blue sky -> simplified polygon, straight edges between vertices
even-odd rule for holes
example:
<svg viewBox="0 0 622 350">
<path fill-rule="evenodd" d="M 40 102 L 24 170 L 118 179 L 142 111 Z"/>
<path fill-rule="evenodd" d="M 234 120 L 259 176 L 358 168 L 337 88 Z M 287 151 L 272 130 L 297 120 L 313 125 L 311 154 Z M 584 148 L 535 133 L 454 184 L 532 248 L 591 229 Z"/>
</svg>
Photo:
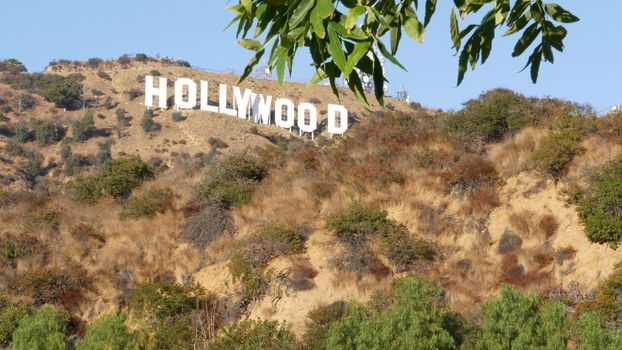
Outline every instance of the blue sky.
<svg viewBox="0 0 622 350">
<path fill-rule="evenodd" d="M 222 31 L 233 16 L 225 9 L 228 1 L 210 0 L 173 1 L 153 0 L 115 0 L 101 1 L 67 0 L 18 0 L 3 3 L 3 19 L 0 23 L 0 58 L 16 58 L 24 62 L 30 71 L 40 71 L 52 60 L 60 58 L 82 60 L 92 57 L 113 58 L 125 53 L 138 53 L 157 54 L 186 60 L 195 66 L 218 71 L 234 69 L 239 73 L 252 54 L 234 43 L 234 30 Z M 510 55 L 516 37 L 504 38 L 499 35 L 492 56 L 486 64 L 469 73 L 461 86 L 456 88 L 457 59 L 450 48 L 448 22 L 451 0 L 440 1 L 437 14 L 431 24 L 423 45 L 414 43 L 405 35 L 398 57 L 409 70 L 405 72 L 388 64 L 387 76 L 390 81 L 390 93 L 401 87 L 407 87 L 412 99 L 428 106 L 447 109 L 460 107 L 461 103 L 490 88 L 505 87 L 533 96 L 553 96 L 593 105 L 596 110 L 602 110 L 614 104 L 622 103 L 622 28 L 618 25 L 622 1 L 580 1 L 558 0 L 559 4 L 567 8 L 581 18 L 581 22 L 569 25 L 565 53 L 557 55 L 555 65 L 543 64 L 538 85 L 532 85 L 528 72 L 519 73 L 527 58 L 512 59 Z M 296 60 L 292 80 L 307 81 L 312 75 L 307 54 L 302 52 Z"/>
</svg>

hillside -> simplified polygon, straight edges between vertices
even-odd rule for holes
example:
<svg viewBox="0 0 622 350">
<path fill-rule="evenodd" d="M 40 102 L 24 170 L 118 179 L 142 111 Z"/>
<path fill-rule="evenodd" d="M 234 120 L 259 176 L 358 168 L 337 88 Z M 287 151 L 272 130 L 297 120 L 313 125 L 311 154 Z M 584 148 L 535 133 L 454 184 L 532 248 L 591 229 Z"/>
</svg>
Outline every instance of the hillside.
<svg viewBox="0 0 622 350">
<path fill-rule="evenodd" d="M 617 203 L 605 206 L 606 218 L 592 214 L 586 204 L 599 193 L 598 179 L 619 180 L 615 161 L 622 157 L 622 114 L 597 117 L 588 108 L 564 100 L 530 98 L 502 89 L 486 92 L 456 112 L 434 111 L 388 98 L 385 108 L 375 105 L 366 110 L 349 91 L 342 90 L 339 101 L 328 87 L 248 78 L 240 87 L 317 105 L 323 119 L 327 103 L 341 103 L 349 109 L 351 127 L 343 137 L 330 137 L 324 130 L 312 140 L 295 132 L 198 110 L 184 111 L 174 120 L 175 109 L 156 110 L 149 128 L 144 125 L 144 75 L 210 80 L 210 96 L 217 96 L 217 83 L 236 85 L 238 77 L 195 70 L 180 62 L 130 58 L 121 61 L 55 62 L 41 74 L 24 72 L 18 64 L 5 61 L 0 67 L 0 245 L 2 249 L 1 300 L 33 309 L 49 303 L 67 312 L 73 322 L 67 333 L 82 336 L 88 324 L 104 315 L 122 311 L 129 315 L 129 322 L 151 348 L 185 348 L 189 343 L 166 343 L 179 333 L 217 347 L 223 329 L 244 320 L 273 320 L 286 325 L 309 348 L 324 348 L 310 341 L 325 337 L 328 328 L 314 328 L 313 311 L 340 307 L 354 300 L 381 311 L 398 301 L 399 282 L 423 275 L 444 291 L 443 304 L 485 331 L 486 315 L 481 308 L 508 284 L 548 302 L 563 300 L 572 317 L 602 306 L 602 285 L 618 275 L 622 252 L 617 247 L 619 213 Z M 64 95 L 74 83 L 80 84 L 85 105 L 64 107 L 50 101 L 50 86 L 68 84 Z M 205 308 L 192 309 L 198 293 L 192 285 L 205 289 Z M 157 302 L 170 302 L 178 316 L 162 316 Z M 580 334 L 572 334 L 569 347 L 581 343 Z M 174 293 L 193 295 L 187 305 L 182 297 Z M 467 349 L 469 341 L 453 339 Z M 619 329 L 607 322 L 606 331 Z M 0 342 L 9 344 L 4 332 Z"/>
</svg>

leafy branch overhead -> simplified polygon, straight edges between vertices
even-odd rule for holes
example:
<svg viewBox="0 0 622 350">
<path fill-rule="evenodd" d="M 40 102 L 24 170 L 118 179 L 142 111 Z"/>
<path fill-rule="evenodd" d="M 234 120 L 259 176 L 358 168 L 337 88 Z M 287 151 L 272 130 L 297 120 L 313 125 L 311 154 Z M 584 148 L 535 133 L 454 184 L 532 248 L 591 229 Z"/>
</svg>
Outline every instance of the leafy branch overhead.
<svg viewBox="0 0 622 350">
<path fill-rule="evenodd" d="M 405 70 L 396 56 L 403 33 L 422 44 L 428 25 L 436 10 L 438 0 L 397 0 L 240 0 L 239 4 L 229 7 L 236 16 L 227 27 L 237 23 L 238 44 L 256 53 L 245 68 L 241 81 L 247 77 L 268 50 L 269 54 L 268 67 L 277 73 L 278 80 L 282 84 L 286 68 L 291 73 L 296 52 L 301 46 L 309 49 L 316 71 L 311 83 L 328 79 L 334 93 L 338 96 L 336 80 L 342 77 L 361 102 L 368 103 L 362 84 L 355 68 L 372 76 L 375 84 L 375 98 L 383 105 L 383 84 L 386 79 L 377 52 L 394 64 Z M 454 0 L 450 15 L 450 30 L 453 46 L 459 54 L 458 85 L 462 82 L 469 65 L 473 70 L 478 62 L 485 63 L 491 52 L 496 29 L 505 27 L 504 37 L 521 32 L 511 56 L 518 57 L 534 46 L 525 68 L 530 67 L 532 81 L 536 82 L 542 61 L 554 62 L 554 50 L 563 51 L 563 40 L 568 33 L 561 23 L 572 23 L 580 20 L 559 5 L 538 0 Z M 466 20 L 468 14 L 484 12 L 481 22 L 461 27 L 459 22 Z"/>
</svg>

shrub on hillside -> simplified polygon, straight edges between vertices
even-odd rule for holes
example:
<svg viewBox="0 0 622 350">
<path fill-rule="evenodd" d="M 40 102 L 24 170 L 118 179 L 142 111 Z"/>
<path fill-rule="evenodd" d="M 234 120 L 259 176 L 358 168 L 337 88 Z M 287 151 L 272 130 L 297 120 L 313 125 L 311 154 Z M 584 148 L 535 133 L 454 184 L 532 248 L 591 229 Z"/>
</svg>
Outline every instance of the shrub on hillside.
<svg viewBox="0 0 622 350">
<path fill-rule="evenodd" d="M 303 337 L 303 349 L 325 349 L 327 345 L 326 343 L 329 327 L 335 322 L 339 320 L 344 316 L 345 310 L 345 302 L 336 302 L 326 306 L 319 306 L 312 310 L 307 314 L 306 327 L 305 333 Z"/>
<path fill-rule="evenodd" d="M 361 305 L 354 303 L 349 305 L 346 312 L 346 316 L 331 325 L 327 339 L 327 349 L 345 349 L 349 348 L 364 349 L 391 349 L 397 347 L 407 349 L 454 349 L 459 347 L 462 339 L 461 331 L 462 327 L 461 322 L 448 308 L 442 301 L 443 291 L 427 279 L 410 277 L 397 281 L 393 291 L 393 304 L 381 312 L 372 316 L 367 309 Z"/>
<path fill-rule="evenodd" d="M 597 312 L 590 312 L 581 316 L 579 320 L 575 324 L 573 328 L 579 349 L 590 349 L 614 350 L 622 348 L 622 333 L 619 329 L 613 330 L 608 332 L 604 327 L 604 321 L 602 315 Z"/>
<path fill-rule="evenodd" d="M 184 118 L 181 112 L 173 112 L 171 116 L 171 119 L 175 122 L 180 122 L 184 120 Z"/>
<path fill-rule="evenodd" d="M 22 318 L 18 327 L 13 334 L 13 339 L 9 349 L 16 350 L 30 350 L 35 349 L 58 350 L 67 350 L 67 343 L 65 338 L 65 334 L 69 320 L 69 316 L 66 313 L 58 311 L 49 305 L 43 305 L 35 311 L 33 315 Z"/>
<path fill-rule="evenodd" d="M 89 111 L 80 118 L 76 120 L 72 123 L 72 130 L 74 139 L 82 142 L 88 140 L 92 135 L 96 129 L 95 126 L 95 122 L 94 118 L 93 113 Z"/>
<path fill-rule="evenodd" d="M 435 255 L 435 249 L 431 244 L 421 239 L 411 237 L 404 226 L 400 229 L 396 229 L 385 238 L 382 242 L 382 252 L 392 263 L 396 268 L 397 272 L 412 270 L 416 263 L 422 260 L 432 260 Z"/>
<path fill-rule="evenodd" d="M 275 321 L 265 321 L 247 320 L 238 322 L 224 329 L 223 334 L 219 337 L 210 343 L 209 348 L 213 350 L 227 350 L 231 349 L 244 350 L 296 350 L 301 347 L 294 333 L 287 327 Z"/>
<path fill-rule="evenodd" d="M 215 167 L 198 186 L 197 196 L 199 201 L 206 202 L 216 203 L 228 208 L 231 207 L 238 207 L 250 201 L 253 191 L 254 184 L 262 180 L 267 174 L 267 164 L 262 158 L 245 152 L 244 154 L 234 155 L 227 158 L 218 163 Z"/>
<path fill-rule="evenodd" d="M 149 109 L 145 111 L 140 123 L 141 127 L 145 132 L 150 133 L 158 131 L 160 129 L 160 125 L 157 123 L 153 121 L 153 110 Z"/>
<path fill-rule="evenodd" d="M 111 164 L 112 160 L 112 153 L 111 148 L 113 141 L 109 139 L 105 141 L 97 143 L 98 147 L 98 151 L 96 155 L 95 162 L 96 168 L 100 169 Z"/>
<path fill-rule="evenodd" d="M 110 196 L 117 198 L 124 198 L 128 197 L 132 190 L 143 182 L 153 178 L 157 170 L 145 162 L 138 156 L 112 160 L 108 165 L 103 167 L 98 177 L 103 191 Z"/>
<path fill-rule="evenodd" d="M 0 296 L 0 346 L 7 347 L 11 341 L 13 333 L 18 326 L 20 320 L 29 315 L 29 308 L 22 304 L 10 302 L 5 296 Z"/>
<path fill-rule="evenodd" d="M 20 93 L 15 97 L 15 101 L 19 112 L 25 111 L 31 109 L 35 107 L 37 101 L 36 100 L 32 95 L 25 93 Z"/>
<path fill-rule="evenodd" d="M 104 80 L 111 81 L 112 79 L 109 74 L 103 71 L 98 71 L 97 76 Z"/>
<path fill-rule="evenodd" d="M 124 203 L 121 213 L 121 217 L 134 219 L 143 218 L 153 218 L 158 213 L 162 213 L 172 208 L 174 195 L 173 191 L 169 188 L 153 188 L 146 192 L 145 194 L 131 197 Z"/>
<path fill-rule="evenodd" d="M 199 346 L 215 333 L 222 322 L 222 310 L 214 295 L 205 291 L 202 287 L 197 284 L 185 286 L 171 282 L 159 281 L 143 285 L 134 292 L 130 300 L 129 305 L 133 312 L 145 322 L 148 329 L 153 335 L 148 348 L 163 349 L 184 349 Z"/>
<path fill-rule="evenodd" d="M 22 72 L 27 72 L 27 69 L 23 63 L 16 59 L 8 59 L 0 61 L 0 72 L 2 72 L 14 75 L 15 74 L 24 73 Z"/>
<path fill-rule="evenodd" d="M 594 242 L 616 244 L 622 239 L 622 157 L 611 161 L 593 171 L 589 178 L 589 182 L 590 190 L 586 196 L 579 201 L 578 212 L 585 229 L 587 237 Z"/>
<path fill-rule="evenodd" d="M 358 246 L 365 242 L 366 238 L 371 235 L 383 236 L 387 236 L 397 228 L 387 217 L 387 213 L 376 208 L 364 206 L 354 201 L 345 211 L 335 213 L 329 216 L 326 221 L 326 228 L 335 232 L 336 235 L 342 242 L 347 243 L 354 247 Z"/>
<path fill-rule="evenodd" d="M 101 184 L 97 177 L 87 176 L 81 176 L 76 178 L 71 185 L 71 189 L 72 197 L 76 200 L 82 203 L 89 204 L 93 204 L 103 196 Z"/>
<path fill-rule="evenodd" d="M 580 135 L 570 130 L 553 132 L 540 141 L 532 156 L 536 168 L 557 180 L 566 174 L 569 166 L 575 156 L 582 154 L 585 150 L 580 144 Z"/>
<path fill-rule="evenodd" d="M 456 191 L 460 193 L 471 193 L 476 189 L 484 185 L 495 186 L 501 182 L 500 178 L 492 162 L 479 155 L 465 154 L 461 159 L 442 175 L 446 182 L 448 189 Z"/>
<path fill-rule="evenodd" d="M 480 95 L 478 99 L 471 100 L 465 103 L 464 108 L 451 117 L 448 122 L 448 129 L 453 133 L 466 137 L 480 139 L 486 142 L 494 142 L 500 140 L 506 133 L 516 131 L 528 125 L 532 124 L 536 121 L 529 112 L 529 106 L 528 101 L 525 97 L 510 90 L 504 89 L 494 89 L 486 92 Z"/>
<path fill-rule="evenodd" d="M 229 210 L 217 204 L 205 204 L 196 212 L 187 217 L 181 238 L 202 250 L 208 245 L 223 235 L 233 232 L 233 221 Z"/>
<path fill-rule="evenodd" d="M 567 329 L 568 321 L 564 305 L 557 303 L 543 304 L 537 296 L 524 294 L 512 288 L 504 286 L 499 296 L 486 302 L 482 307 L 482 315 L 484 319 L 478 341 L 478 349 L 505 349 L 528 348 L 566 349 L 570 334 Z"/>
<path fill-rule="evenodd" d="M 20 295 L 28 297 L 33 305 L 38 306 L 45 304 L 57 304 L 65 306 L 67 308 L 73 308 L 79 303 L 82 296 L 82 292 L 90 287 L 90 280 L 83 269 L 74 267 L 62 270 L 63 269 L 52 268 L 29 271 L 19 276 L 12 284 L 15 289 Z"/>
<path fill-rule="evenodd" d="M 38 182 L 38 178 L 46 174 L 47 172 L 43 166 L 43 159 L 42 155 L 37 153 L 32 153 L 34 154 L 29 154 L 29 158 L 26 164 L 19 166 L 16 170 L 18 175 L 25 183 L 27 188 L 32 189 L 36 186 Z"/>
<path fill-rule="evenodd" d="M 44 120 L 36 119 L 31 120 L 31 128 L 32 128 L 35 140 L 42 146 L 47 146 L 56 143 L 60 141 L 64 138 L 65 134 L 65 128 L 58 122 L 52 122 Z"/>
<path fill-rule="evenodd" d="M 57 107 L 67 109 L 72 109 L 80 105 L 82 101 L 82 84 L 74 80 L 66 78 L 64 79 L 54 80 L 46 86 L 44 94 L 45 99 L 54 103 Z"/>
<path fill-rule="evenodd" d="M 13 138 L 16 141 L 20 143 L 25 143 L 32 139 L 32 135 L 26 123 L 24 122 L 19 122 L 15 127 Z"/>
<path fill-rule="evenodd" d="M 139 339 L 138 334 L 130 330 L 125 324 L 126 316 L 123 314 L 114 314 L 100 317 L 94 321 L 89 325 L 83 338 L 76 342 L 76 350 L 116 349 L 139 350 Z"/>
<path fill-rule="evenodd" d="M 98 68 L 103 62 L 103 59 L 95 57 L 91 58 L 89 58 L 86 63 L 86 64 L 89 68 L 94 69 Z"/>
<path fill-rule="evenodd" d="M 79 177 L 72 183 L 71 188 L 72 196 L 80 202 L 91 204 L 95 203 L 102 195 L 106 194 L 116 198 L 127 198 L 133 189 L 145 181 L 153 178 L 156 173 L 156 169 L 146 163 L 137 156 L 113 160 L 101 168 L 100 173 L 96 176 Z"/>
<path fill-rule="evenodd" d="M 125 93 L 131 101 L 132 100 L 138 97 L 143 95 L 143 91 L 139 89 L 133 88 L 129 90 L 125 92 Z"/>
</svg>

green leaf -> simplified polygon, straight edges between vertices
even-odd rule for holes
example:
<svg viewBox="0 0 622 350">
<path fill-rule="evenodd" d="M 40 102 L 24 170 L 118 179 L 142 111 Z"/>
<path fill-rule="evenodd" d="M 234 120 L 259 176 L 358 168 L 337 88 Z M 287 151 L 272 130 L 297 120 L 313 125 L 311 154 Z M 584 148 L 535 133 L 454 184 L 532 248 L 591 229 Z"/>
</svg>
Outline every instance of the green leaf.
<svg viewBox="0 0 622 350">
<path fill-rule="evenodd" d="M 437 0 L 427 0 L 426 3 L 426 9 L 424 21 L 424 26 L 427 27 L 432 17 L 436 10 Z"/>
<path fill-rule="evenodd" d="M 352 71 L 349 76 L 347 80 L 348 85 L 352 91 L 354 91 L 356 96 L 359 101 L 363 103 L 366 107 L 369 107 L 369 103 L 366 97 L 359 75 L 354 71 Z"/>
<path fill-rule="evenodd" d="M 307 14 L 313 7 L 315 3 L 315 0 L 302 0 L 293 12 L 289 20 L 289 28 L 292 29 L 296 28 L 305 18 Z"/>
<path fill-rule="evenodd" d="M 420 23 L 418 19 L 416 14 L 412 8 L 408 7 L 405 11 L 405 18 L 403 26 L 407 34 L 414 40 L 420 43 L 423 43 L 423 36 L 425 32 L 425 29 L 422 23 Z"/>
<path fill-rule="evenodd" d="M 254 56 L 249 62 L 245 68 L 243 73 L 238 82 L 238 84 L 242 82 L 244 79 L 250 75 L 253 69 L 259 62 L 265 51 L 265 50 L 261 49 L 263 50 L 258 51 Z"/>
<path fill-rule="evenodd" d="M 536 49 L 533 54 L 533 58 L 532 60 L 530 73 L 533 84 L 537 83 L 539 72 L 540 66 L 542 59 L 542 50 L 540 49 Z"/>
<path fill-rule="evenodd" d="M 343 72 L 344 76 L 349 76 L 354 68 L 358 63 L 362 57 L 366 55 L 369 50 L 371 45 L 371 41 L 364 41 L 360 42 L 357 42 L 354 46 L 353 50 L 348 56 L 344 71 Z"/>
<path fill-rule="evenodd" d="M 239 45 L 245 48 L 253 51 L 257 51 L 261 49 L 262 45 L 259 41 L 251 39 L 238 39 L 237 42 Z"/>
<path fill-rule="evenodd" d="M 345 26 L 348 31 L 350 31 L 357 23 L 360 16 L 364 13 L 366 12 L 365 7 L 361 6 L 356 6 L 349 11 L 346 17 L 346 22 Z"/>
<path fill-rule="evenodd" d="M 246 13 L 250 15 L 252 12 L 252 0 L 240 0 L 241 5 L 243 6 L 246 12 Z"/>
<path fill-rule="evenodd" d="M 468 68 L 469 54 L 469 50 L 470 46 L 468 44 L 462 51 L 459 58 L 458 78 L 457 82 L 457 86 L 459 86 L 462 82 Z"/>
<path fill-rule="evenodd" d="M 313 13 L 314 13 L 318 16 L 323 19 L 325 19 L 329 17 L 333 14 L 334 10 L 333 0 L 317 0 L 316 6 L 314 8 L 312 12 Z"/>
<path fill-rule="evenodd" d="M 524 32 L 522 37 L 518 41 L 515 46 L 512 55 L 514 57 L 520 56 L 534 41 L 539 33 L 541 32 L 542 28 L 538 26 L 538 23 L 534 23 L 527 28 Z"/>
<path fill-rule="evenodd" d="M 461 37 L 458 25 L 458 20 L 453 7 L 452 8 L 450 16 L 450 30 L 451 36 L 453 43 L 453 47 L 457 50 L 459 50 L 461 46 Z"/>
<path fill-rule="evenodd" d="M 374 61 L 373 76 L 375 97 L 381 106 L 384 106 L 384 83 L 385 79 L 382 65 L 378 57 L 373 52 Z"/>
<path fill-rule="evenodd" d="M 397 53 L 402 34 L 401 29 L 401 27 L 397 26 L 391 28 L 390 34 L 391 44 L 391 51 L 394 56 Z"/>
<path fill-rule="evenodd" d="M 559 5 L 554 3 L 549 3 L 545 5 L 546 12 L 554 19 L 559 22 L 564 23 L 573 23 L 579 21 L 580 19 L 568 11 L 563 8 Z"/>
<path fill-rule="evenodd" d="M 334 62 L 341 71 L 343 72 L 345 68 L 346 60 L 345 54 L 343 50 L 339 36 L 336 29 L 336 25 L 334 22 L 330 22 L 328 28 L 328 35 L 329 39 L 327 49 L 329 53 L 332 57 Z"/>
<path fill-rule="evenodd" d="M 377 40 L 376 43 L 382 54 L 391 62 L 399 67 L 405 71 L 407 71 L 407 69 L 389 52 L 386 48 L 382 42 L 383 41 Z"/>
<path fill-rule="evenodd" d="M 529 14 L 525 14 L 511 24 L 508 29 L 503 35 L 504 36 L 508 36 L 517 32 L 525 28 L 525 27 L 529 22 L 531 18 Z"/>
</svg>

